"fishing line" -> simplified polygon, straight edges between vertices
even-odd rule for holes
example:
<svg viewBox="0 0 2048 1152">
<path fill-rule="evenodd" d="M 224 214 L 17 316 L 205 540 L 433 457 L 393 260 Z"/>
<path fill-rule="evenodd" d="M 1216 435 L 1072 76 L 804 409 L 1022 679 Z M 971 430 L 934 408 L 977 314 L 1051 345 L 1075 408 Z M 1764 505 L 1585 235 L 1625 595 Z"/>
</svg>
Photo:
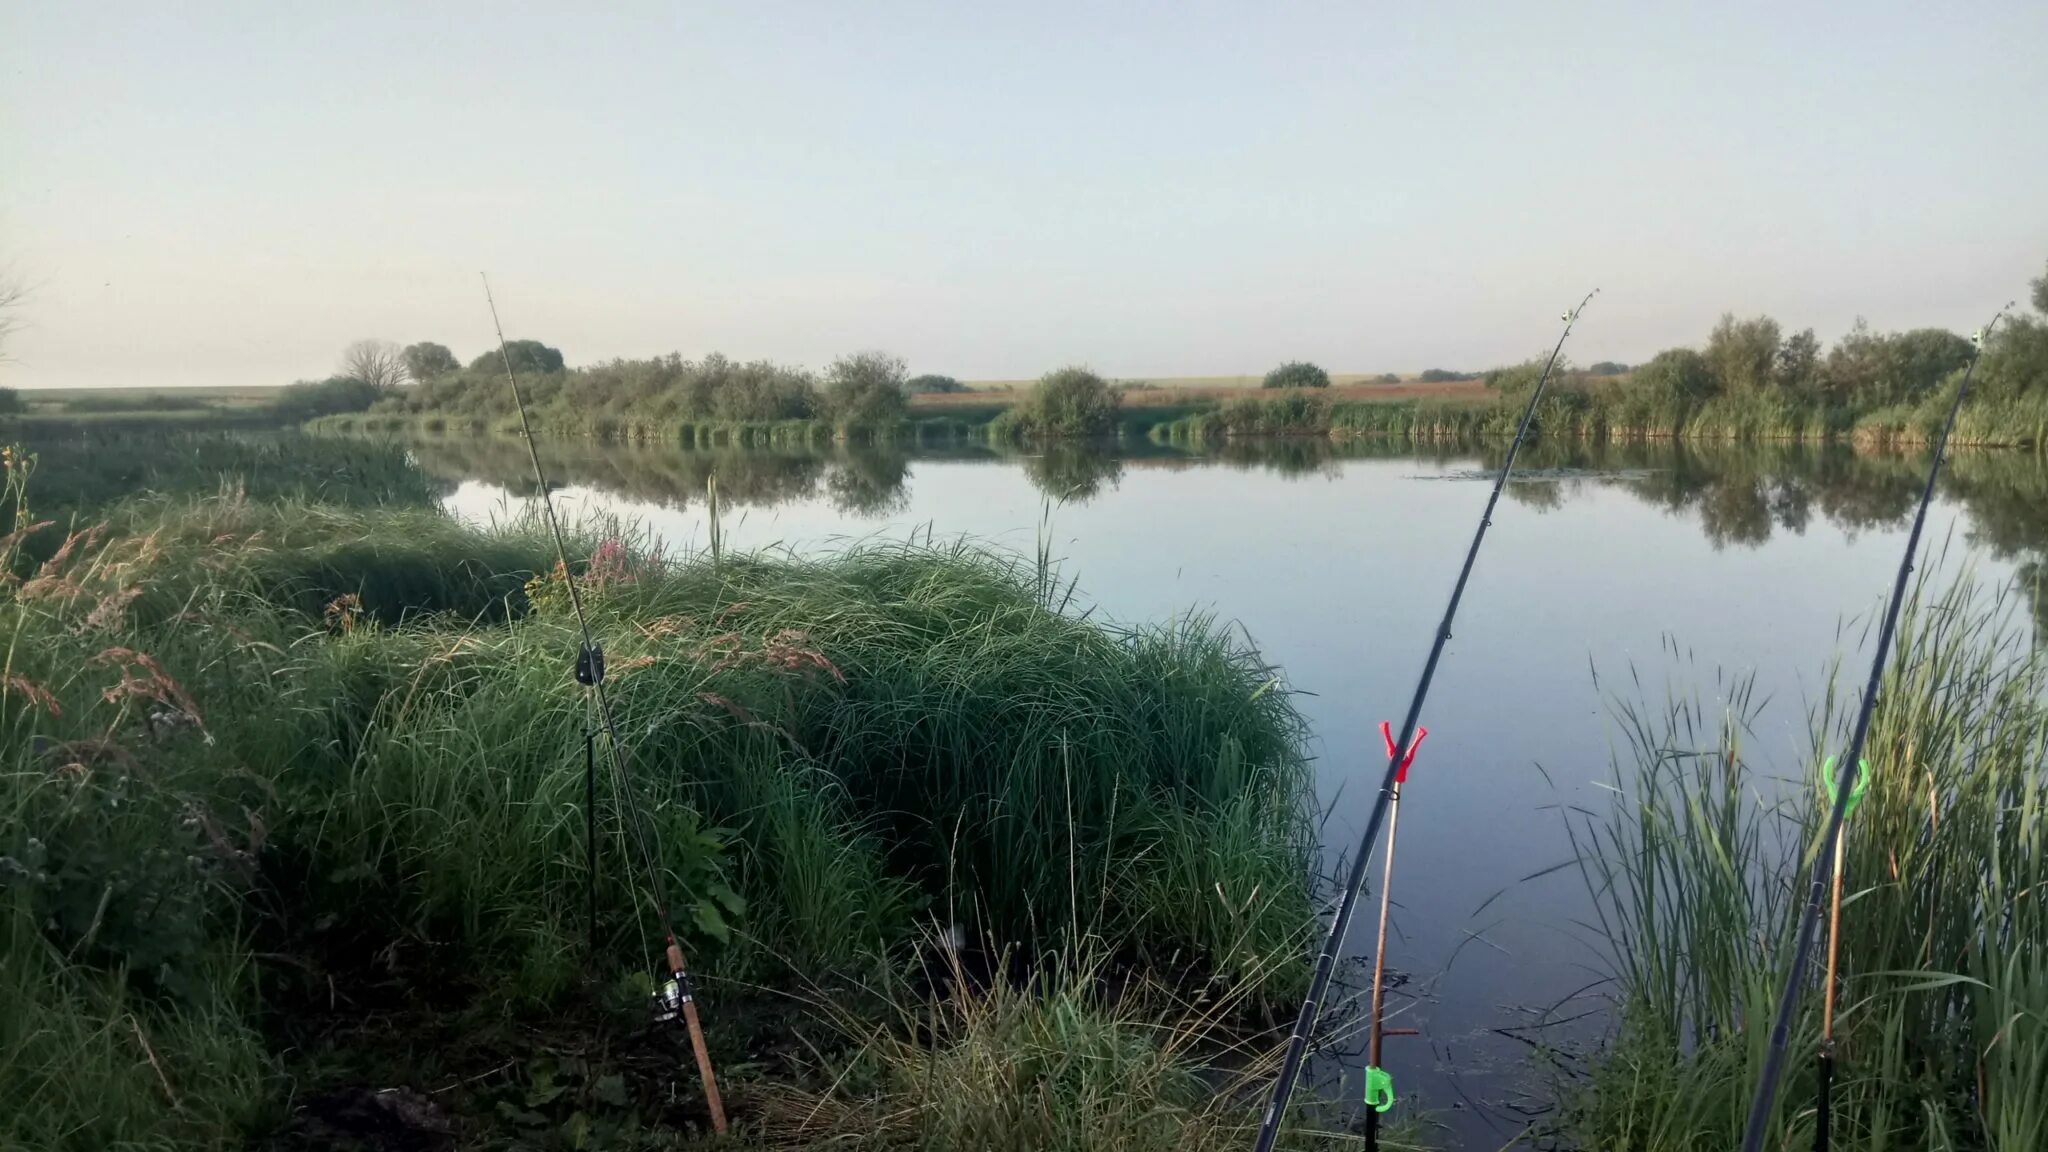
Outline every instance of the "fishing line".
<svg viewBox="0 0 2048 1152">
<path fill-rule="evenodd" d="M 1530 397 L 1504 461 L 1495 480 L 1416 688 L 1397 740 L 1392 742 L 1382 785 L 1372 809 L 1342 897 L 1317 961 L 1311 983 L 1293 1030 L 1256 1142 L 1256 1152 L 1272 1152 L 1325 998 L 1367 874 L 1371 850 L 1387 812 L 1403 761 L 1403 752 L 1414 742 L 1420 715 L 1478 553 L 1518 453 L 1526 439 L 1565 342 L 1586 305 L 1598 292 L 1597 288 L 1563 316 L 1564 327 Z"/>
<path fill-rule="evenodd" d="M 1870 673 L 1846 755 L 1838 760 L 1826 829 L 1811 871 L 1809 893 L 1798 922 L 1791 965 L 1778 1001 L 1764 1068 L 1748 1118 L 1742 1152 L 1760 1152 L 1775 1099 L 1794 1015 L 1811 953 L 1817 924 L 1834 869 L 1840 835 L 1853 794 L 1861 794 L 1851 786 L 1862 757 L 1891 644 L 1945 452 L 1986 341 L 2012 304 L 2008 304 L 1974 335 L 1971 355 L 1939 436 L 1879 634 Z"/>
<path fill-rule="evenodd" d="M 605 734 L 609 766 L 615 782 L 614 791 L 648 876 L 649 892 L 665 938 L 670 978 L 655 994 L 658 1021 L 667 1022 L 680 1013 L 685 1021 L 715 1131 L 722 1135 L 728 1130 L 725 1115 L 680 946 L 676 938 L 661 870 L 644 817 L 631 788 L 621 740 L 605 684 L 603 651 L 594 638 L 568 559 L 565 537 L 555 510 L 523 398 L 486 276 L 482 279 L 499 344 L 502 360 L 529 452 L 544 515 L 549 526 L 581 640 L 575 676 L 595 702 L 599 723 Z M 586 797 L 594 797 L 594 775 L 586 780 Z"/>
</svg>

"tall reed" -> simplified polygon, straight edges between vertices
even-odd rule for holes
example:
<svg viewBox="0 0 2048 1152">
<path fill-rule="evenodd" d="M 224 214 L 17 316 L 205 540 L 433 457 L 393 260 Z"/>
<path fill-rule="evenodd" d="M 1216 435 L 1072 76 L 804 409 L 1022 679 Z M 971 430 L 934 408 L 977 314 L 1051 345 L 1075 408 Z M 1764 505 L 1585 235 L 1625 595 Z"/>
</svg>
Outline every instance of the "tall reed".
<svg viewBox="0 0 2048 1152">
<path fill-rule="evenodd" d="M 2048 992 L 2040 965 L 2048 928 L 2037 894 L 2048 879 L 2048 669 L 2006 593 L 1965 581 L 1936 590 L 1922 583 L 1908 609 L 1869 737 L 1872 789 L 1848 826 L 1834 1137 L 1838 1148 L 2038 1149 L 2048 1124 L 2041 1074 L 2048 1066 Z M 1620 706 L 1625 755 L 1617 760 L 1611 810 L 1573 820 L 1578 857 L 1614 967 L 1617 1030 L 1567 1114 L 1566 1133 L 1588 1148 L 1722 1149 L 1740 1137 L 1823 808 L 1810 763 L 1783 780 L 1764 775 L 1750 761 L 1754 711 L 1746 681 L 1723 683 L 1721 713 L 1678 698 L 1658 710 Z M 1811 1144 L 1812 1060 L 1800 1061 L 1783 1091 L 1771 1147 Z M 1852 703 L 1831 689 L 1815 707 L 1813 756 L 1838 748 Z M 1819 996 L 1806 998 L 1793 1049 L 1811 1053 L 1818 1039 Z"/>
</svg>

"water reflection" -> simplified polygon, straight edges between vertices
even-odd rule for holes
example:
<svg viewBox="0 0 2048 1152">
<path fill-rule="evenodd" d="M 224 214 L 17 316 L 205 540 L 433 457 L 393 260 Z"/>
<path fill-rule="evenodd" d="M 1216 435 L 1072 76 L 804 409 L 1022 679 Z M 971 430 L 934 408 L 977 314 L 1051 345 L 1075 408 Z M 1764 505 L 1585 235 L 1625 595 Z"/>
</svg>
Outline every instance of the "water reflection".
<svg viewBox="0 0 2048 1152">
<path fill-rule="evenodd" d="M 1304 481 L 1336 478 L 1350 460 L 1405 460 L 1481 480 L 1498 468 L 1505 446 L 1423 446 L 1305 439 L 1239 440 L 1202 449 L 1146 443 L 1105 446 L 1066 444 L 1034 450 L 967 444 L 907 451 L 887 446 L 769 450 L 685 450 L 672 447 L 560 442 L 544 445 L 543 459 L 555 479 L 670 509 L 703 500 L 706 479 L 716 474 L 721 500 L 735 506 L 765 506 L 822 498 L 850 516 L 880 518 L 903 510 L 917 461 L 934 459 L 1017 467 L 1048 500 L 1080 505 L 1110 497 L 1130 471 L 1236 469 Z M 1843 446 L 1536 443 L 1526 447 L 1506 496 L 1518 506 L 1541 514 L 1597 492 L 1618 492 L 1693 522 L 1715 549 L 1756 549 L 1782 534 L 1796 536 L 1825 523 L 1852 537 L 1865 530 L 1900 528 L 1910 517 L 1924 477 L 1925 455 L 1859 452 Z M 2048 625 L 2048 462 L 2031 453 L 1986 451 L 1957 454 L 1944 473 L 1941 495 L 1969 511 L 1971 542 L 2016 565 L 2038 619 Z M 516 492 L 529 483 L 524 446 L 510 439 L 447 438 L 417 441 L 411 448 L 423 470 L 443 483 L 480 479 Z"/>
<path fill-rule="evenodd" d="M 555 482 L 674 510 L 701 503 L 715 474 L 721 502 L 739 509 L 820 500 L 849 517 L 880 519 L 905 510 L 918 461 L 942 460 L 1018 468 L 1047 500 L 1080 505 L 1111 497 L 1131 471 L 1242 469 L 1300 481 L 1335 479 L 1352 460 L 1401 460 L 1478 479 L 1497 469 L 1505 446 L 1417 446 L 1313 439 L 1235 440 L 1201 449 L 1144 442 L 1107 446 L 1066 444 L 1034 449 L 968 444 L 913 448 L 684 449 L 663 445 L 552 441 L 542 444 L 542 460 Z M 531 467 L 523 441 L 508 437 L 436 436 L 405 441 L 249 433 L 71 429 L 29 438 L 43 459 L 37 483 L 43 508 L 79 512 L 145 491 L 181 495 L 219 491 L 223 483 L 244 485 L 252 497 L 297 497 L 355 502 L 433 503 L 464 481 L 483 481 L 516 493 L 530 487 Z M 1716 549 L 1752 549 L 1823 523 L 1847 534 L 1900 527 L 1910 515 L 1924 476 L 1925 456 L 1781 445 L 1576 444 L 1538 442 L 1526 447 L 1506 496 L 1521 508 L 1543 514 L 1595 492 L 1618 492 L 1692 522 Z M 1958 453 L 1945 471 L 1940 494 L 1969 512 L 1970 542 L 2013 564 L 2040 621 L 2048 622 L 2048 460 L 2020 450 Z"/>
</svg>

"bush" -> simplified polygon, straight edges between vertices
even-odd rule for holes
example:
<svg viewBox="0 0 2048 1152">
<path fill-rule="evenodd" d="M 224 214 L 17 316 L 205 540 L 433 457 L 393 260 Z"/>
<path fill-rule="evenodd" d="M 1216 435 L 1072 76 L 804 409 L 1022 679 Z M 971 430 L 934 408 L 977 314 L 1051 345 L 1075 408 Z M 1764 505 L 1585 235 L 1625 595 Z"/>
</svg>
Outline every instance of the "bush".
<svg viewBox="0 0 2048 1152">
<path fill-rule="evenodd" d="M 10 388 L 0 387 L 0 416 L 19 414 L 24 407 L 17 391 Z"/>
<path fill-rule="evenodd" d="M 1082 367 L 1069 367 L 1049 373 L 1040 379 L 1025 399 L 1001 416 L 991 430 L 996 434 L 1045 439 L 1077 438 L 1114 435 L 1121 400 L 1105 379 Z"/>
<path fill-rule="evenodd" d="M 1695 404 L 1715 394 L 1717 382 L 1704 356 L 1695 350 L 1679 348 L 1663 351 L 1638 370 L 1634 378 L 1635 386 L 1681 404 Z"/>
<path fill-rule="evenodd" d="M 1593 377 L 1608 377 L 1626 374 L 1630 370 L 1629 365 L 1611 361 L 1601 361 L 1593 364 L 1586 370 L 1586 374 Z"/>
<path fill-rule="evenodd" d="M 1490 370 L 1482 375 L 1486 386 L 1509 395 L 1524 392 L 1534 387 L 1542 377 L 1547 363 L 1547 359 L 1533 359 L 1514 365 Z M 1554 370 L 1554 375 L 1563 375 L 1569 371 L 1568 365 L 1560 358 Z"/>
<path fill-rule="evenodd" d="M 1459 382 L 1474 379 L 1474 374 L 1459 372 L 1437 368 L 1423 370 L 1419 377 L 1420 382 L 1428 383 Z"/>
<path fill-rule="evenodd" d="M 1994 331 L 1984 350 L 1973 392 L 1987 399 L 2014 400 L 2030 396 L 2048 396 L 2048 320 L 2022 316 L 2009 319 Z"/>
<path fill-rule="evenodd" d="M 949 376 L 934 374 L 924 374 L 912 378 L 905 383 L 906 390 L 913 394 L 928 393 L 957 393 L 967 391 L 966 386 L 958 380 Z"/>
<path fill-rule="evenodd" d="M 1262 387 L 1267 389 L 1288 388 L 1327 388 L 1330 383 L 1328 372 L 1309 362 L 1287 362 L 1268 372 L 1262 382 Z"/>
<path fill-rule="evenodd" d="M 401 359 L 409 377 L 415 384 L 450 374 L 461 369 L 461 364 L 446 346 L 433 342 L 420 342 L 408 346 L 401 352 Z"/>
<path fill-rule="evenodd" d="M 287 386 L 270 403 L 272 410 L 282 418 L 302 421 L 321 416 L 366 411 L 384 392 L 375 385 L 358 379 L 339 376 L 316 382 L 304 381 Z"/>
<path fill-rule="evenodd" d="M 1399 384 L 1400 378 L 1397 374 L 1391 373 L 1384 373 L 1376 378 L 1377 382 L 1383 384 Z"/>
<path fill-rule="evenodd" d="M 472 372 L 503 372 L 505 360 L 509 358 L 513 370 L 518 373 L 535 374 L 559 373 L 564 370 L 564 358 L 561 351 L 534 340 L 514 340 L 506 343 L 502 352 L 497 348 L 492 348 L 472 360 L 468 368 Z"/>
<path fill-rule="evenodd" d="M 908 399 L 904 382 L 905 361 L 884 353 L 871 351 L 840 358 L 828 368 L 820 408 L 827 419 L 842 433 L 854 432 L 869 433 L 892 427 L 904 419 Z"/>
</svg>

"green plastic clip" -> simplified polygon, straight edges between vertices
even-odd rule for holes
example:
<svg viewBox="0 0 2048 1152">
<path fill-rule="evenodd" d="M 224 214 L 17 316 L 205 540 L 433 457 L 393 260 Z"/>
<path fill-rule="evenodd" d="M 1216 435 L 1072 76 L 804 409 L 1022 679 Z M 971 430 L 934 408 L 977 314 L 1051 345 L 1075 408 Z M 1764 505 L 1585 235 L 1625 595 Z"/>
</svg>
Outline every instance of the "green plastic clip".
<svg viewBox="0 0 2048 1152">
<path fill-rule="evenodd" d="M 1396 1099 L 1391 1075 L 1383 1069 L 1376 1066 L 1369 1066 L 1366 1070 L 1365 1102 L 1377 1112 L 1384 1113 L 1391 1109 Z"/>
<path fill-rule="evenodd" d="M 1844 818 L 1853 814 L 1867 792 L 1870 784 L 1870 770 L 1866 759 L 1859 759 L 1857 778 L 1851 789 Z M 1837 778 L 1834 770 L 1835 758 L 1831 755 L 1824 762 L 1820 770 L 1820 781 L 1823 793 L 1827 796 L 1831 805 L 1835 802 L 1837 794 Z"/>
</svg>

